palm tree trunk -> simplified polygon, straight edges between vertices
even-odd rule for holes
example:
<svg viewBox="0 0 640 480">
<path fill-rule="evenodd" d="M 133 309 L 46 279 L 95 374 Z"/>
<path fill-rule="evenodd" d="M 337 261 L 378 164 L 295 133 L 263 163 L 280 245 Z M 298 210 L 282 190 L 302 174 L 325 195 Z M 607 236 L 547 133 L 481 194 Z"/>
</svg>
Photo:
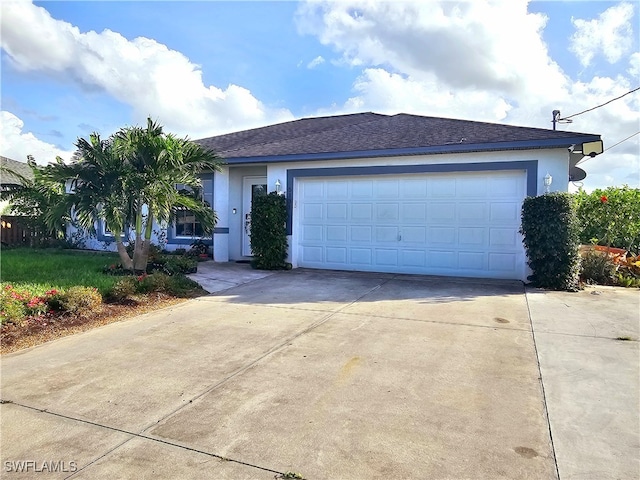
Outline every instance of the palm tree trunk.
<svg viewBox="0 0 640 480">
<path fill-rule="evenodd" d="M 151 242 L 151 238 L 153 230 L 153 215 L 149 207 L 149 212 L 146 220 L 145 229 L 144 240 L 142 243 L 142 249 L 141 253 L 140 264 L 144 263 L 145 272 L 148 264 L 149 250 Z"/>
<path fill-rule="evenodd" d="M 121 239 L 121 232 L 114 231 L 113 233 L 116 240 L 116 244 L 118 253 L 121 261 L 122 266 L 125 270 L 129 270 L 133 271 L 134 267 L 133 262 L 128 253 Z"/>
<path fill-rule="evenodd" d="M 133 258 L 133 266 L 136 273 L 145 273 L 147 264 L 143 251 L 142 226 L 142 216 L 141 205 L 139 204 L 136 216 L 135 239 Z"/>
</svg>

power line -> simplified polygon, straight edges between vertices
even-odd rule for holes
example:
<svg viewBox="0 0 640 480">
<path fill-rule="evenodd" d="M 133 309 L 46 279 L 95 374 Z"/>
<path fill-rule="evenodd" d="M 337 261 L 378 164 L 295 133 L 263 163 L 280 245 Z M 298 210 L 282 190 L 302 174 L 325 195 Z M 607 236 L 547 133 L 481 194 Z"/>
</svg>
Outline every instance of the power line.
<svg viewBox="0 0 640 480">
<path fill-rule="evenodd" d="M 613 148 L 630 139 L 636 135 L 640 134 L 640 131 L 638 131 L 618 142 L 607 148 L 603 151 L 603 153 L 607 152 Z M 588 157 L 585 157 L 576 164 L 580 164 L 585 162 L 595 157 L 591 157 L 587 156 Z"/>
<path fill-rule="evenodd" d="M 574 114 L 561 118 L 560 117 L 557 121 L 570 119 L 570 118 L 583 114 L 601 107 L 606 105 L 610 103 L 634 92 L 640 90 L 640 87 L 636 87 L 636 88 L 606 102 L 602 104 L 588 109 L 578 113 Z"/>
<path fill-rule="evenodd" d="M 637 132 L 636 132 L 624 139 L 607 148 L 608 149 L 604 150 L 606 152 L 610 150 L 620 144 L 630 139 L 634 136 L 640 134 L 640 131 L 639 131 Z"/>
</svg>

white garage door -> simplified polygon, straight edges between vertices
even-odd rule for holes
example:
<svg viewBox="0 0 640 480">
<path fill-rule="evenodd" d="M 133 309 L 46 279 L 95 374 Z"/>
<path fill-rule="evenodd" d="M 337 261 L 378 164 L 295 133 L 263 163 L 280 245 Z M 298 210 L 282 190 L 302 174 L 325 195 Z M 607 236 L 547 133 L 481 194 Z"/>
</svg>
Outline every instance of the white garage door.
<svg viewBox="0 0 640 480">
<path fill-rule="evenodd" d="M 521 205 L 526 191 L 526 176 L 524 171 L 499 171 L 498 172 L 384 175 L 357 177 L 302 178 L 298 180 L 294 213 L 294 239 L 298 266 L 313 268 L 496 278 L 525 279 L 525 253 L 519 233 Z"/>
</svg>

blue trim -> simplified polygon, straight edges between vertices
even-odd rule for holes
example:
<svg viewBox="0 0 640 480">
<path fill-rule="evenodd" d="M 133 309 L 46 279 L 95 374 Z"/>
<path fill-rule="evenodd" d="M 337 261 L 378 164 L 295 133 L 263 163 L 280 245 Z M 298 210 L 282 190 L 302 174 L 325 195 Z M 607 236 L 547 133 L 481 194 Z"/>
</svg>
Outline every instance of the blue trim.
<svg viewBox="0 0 640 480">
<path fill-rule="evenodd" d="M 202 240 L 206 242 L 213 242 L 212 236 L 204 237 L 170 237 L 169 232 L 174 226 L 169 226 L 167 234 L 167 244 L 182 245 L 190 245 L 194 242 L 198 240 Z M 212 230 L 214 235 L 219 234 L 229 234 L 229 227 L 216 227 Z"/>
<path fill-rule="evenodd" d="M 115 242 L 115 237 L 112 235 L 104 234 L 104 222 L 102 219 L 98 219 L 97 224 L 96 232 L 96 236 L 97 240 L 105 242 Z M 121 235 L 121 239 L 124 241 L 129 241 L 129 235 L 130 231 L 129 227 L 125 227 L 124 231 Z"/>
<path fill-rule="evenodd" d="M 357 167 L 341 167 L 298 169 L 288 169 L 287 174 L 287 235 L 292 235 L 292 228 L 294 183 L 297 178 L 314 177 L 357 176 L 420 173 L 474 172 L 485 171 L 518 170 L 526 170 L 527 184 L 527 196 L 537 196 L 538 160 L 530 161 L 494 162 L 416 165 L 365 166 Z"/>
<path fill-rule="evenodd" d="M 551 139 L 467 144 L 458 144 L 435 146 L 354 151 L 348 152 L 329 152 L 304 154 L 279 155 L 244 157 L 231 157 L 225 158 L 226 163 L 230 165 L 238 164 L 294 162 L 298 161 L 352 159 L 398 156 L 442 154 L 478 152 L 491 151 L 514 150 L 546 149 L 568 147 L 575 144 L 599 140 L 602 138 L 598 135 L 584 135 L 571 137 Z"/>
</svg>

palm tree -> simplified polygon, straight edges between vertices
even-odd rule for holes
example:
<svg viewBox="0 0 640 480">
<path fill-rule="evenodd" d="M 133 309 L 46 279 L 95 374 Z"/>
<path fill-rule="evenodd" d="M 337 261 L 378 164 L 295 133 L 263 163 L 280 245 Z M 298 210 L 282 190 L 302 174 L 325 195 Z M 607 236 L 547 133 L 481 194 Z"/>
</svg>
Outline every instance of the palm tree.
<svg viewBox="0 0 640 480">
<path fill-rule="evenodd" d="M 164 133 L 162 127 L 149 118 L 146 127 L 125 127 L 104 142 L 96 133 L 91 135 L 89 141 L 80 138 L 76 144 L 78 151 L 78 160 L 68 165 L 59 165 L 59 175 L 71 179 L 72 194 L 67 207 L 72 207 L 78 224 L 93 231 L 96 220 L 103 220 L 114 236 L 124 269 L 146 271 L 150 243 L 154 224 L 167 225 L 173 220 L 178 209 L 186 208 L 192 211 L 206 234 L 211 232 L 217 219 L 214 211 L 197 198 L 197 192 L 202 188 L 198 174 L 204 171 L 219 171 L 219 157 L 187 139 Z M 128 255 L 121 236 L 127 226 L 135 235 L 133 257 Z M 179 191 L 175 188 L 177 183 L 190 187 L 191 192 Z"/>
<path fill-rule="evenodd" d="M 64 207 L 71 215 L 78 226 L 90 232 L 95 232 L 95 225 L 100 219 L 113 234 L 122 264 L 125 269 L 133 270 L 133 263 L 126 250 L 123 240 L 123 234 L 130 220 L 132 208 L 128 182 L 130 167 L 117 153 L 112 139 L 104 140 L 96 133 L 92 133 L 88 140 L 81 138 L 76 142 L 77 151 L 71 163 L 67 165 L 60 161 L 52 166 L 51 175 L 59 180 L 70 182 L 70 194 L 65 197 Z"/>
</svg>

